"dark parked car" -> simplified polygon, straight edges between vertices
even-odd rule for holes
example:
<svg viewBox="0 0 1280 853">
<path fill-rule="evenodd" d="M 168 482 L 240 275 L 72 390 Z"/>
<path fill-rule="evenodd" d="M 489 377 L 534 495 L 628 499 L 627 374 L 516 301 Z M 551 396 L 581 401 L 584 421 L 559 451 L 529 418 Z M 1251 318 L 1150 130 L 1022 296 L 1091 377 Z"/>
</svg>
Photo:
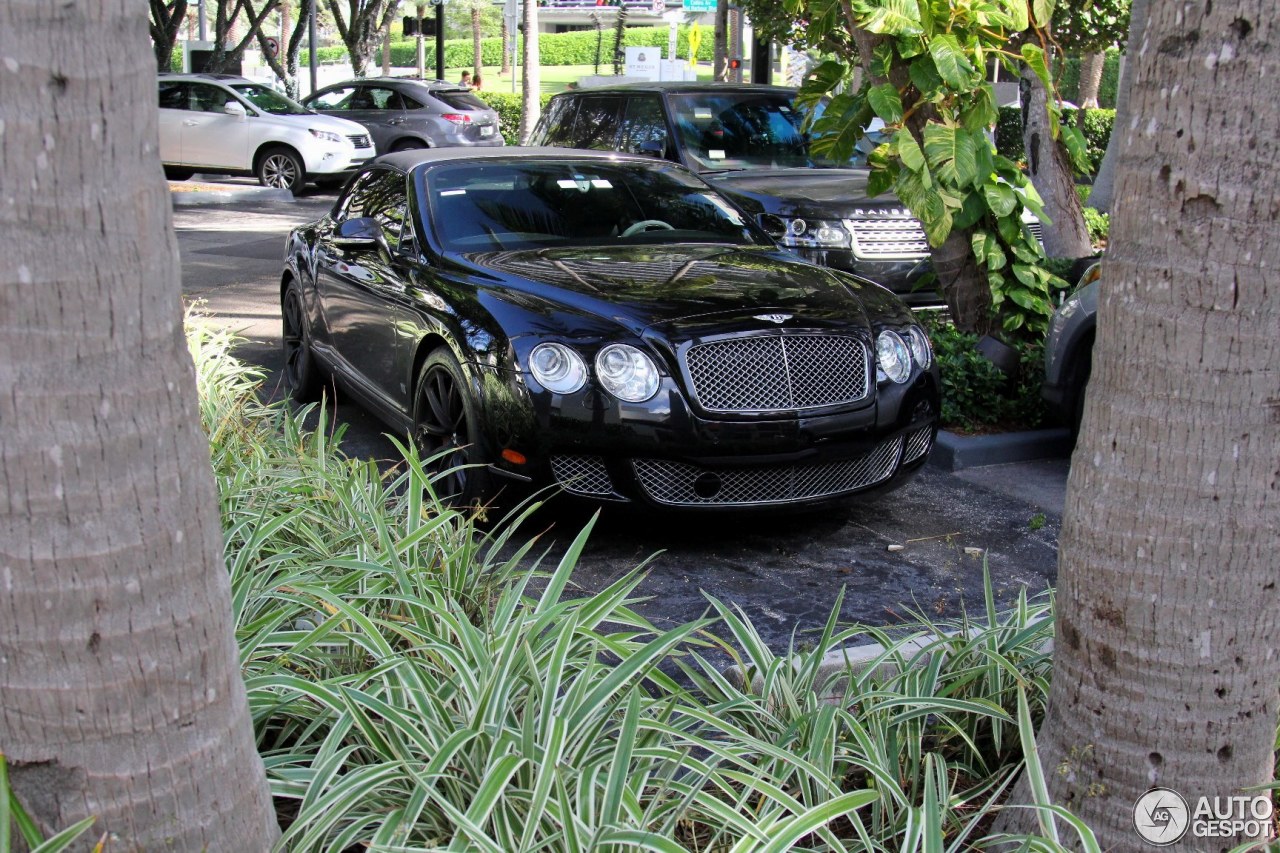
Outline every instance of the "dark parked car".
<svg viewBox="0 0 1280 853">
<path fill-rule="evenodd" d="M 752 215 L 771 236 L 803 257 L 828 266 L 866 276 L 888 287 L 913 306 L 941 304 L 933 288 L 918 289 L 915 284 L 928 270 L 929 248 L 919 221 L 892 194 L 868 198 L 864 149 L 849 163 L 826 162 L 811 155 L 807 137 L 801 130 L 803 115 L 794 105 L 795 90 L 773 86 L 693 83 L 647 83 L 600 87 L 556 95 L 550 102 L 529 144 L 619 151 L 658 157 L 686 165 Z"/>
<path fill-rule="evenodd" d="M 927 336 L 898 297 L 871 282 L 799 260 L 779 248 L 731 203 L 682 167 L 649 158 L 554 149 L 507 149 L 486 151 L 449 149 L 382 156 L 349 183 L 329 215 L 290 234 L 281 291 L 286 378 L 295 396 L 306 398 L 328 372 L 394 429 L 410 433 L 424 454 L 436 454 L 443 492 L 469 502 L 486 500 L 502 482 L 558 483 L 568 493 L 600 501 L 637 502 L 663 507 L 722 508 L 814 503 L 896 484 L 923 465 L 936 437 L 940 385 Z"/>
<path fill-rule="evenodd" d="M 302 101 L 304 105 L 321 113 L 357 122 L 370 131 L 378 154 L 431 147 L 476 146 L 502 146 L 504 141 L 499 129 L 498 113 L 467 88 L 443 81 L 423 81 L 401 78 L 369 78 L 332 85 L 319 90 Z"/>
<path fill-rule="evenodd" d="M 1045 346 L 1046 371 L 1042 394 L 1051 409 L 1067 422 L 1074 436 L 1079 430 L 1085 394 L 1092 370 L 1092 351 L 1095 338 L 1100 280 L 1100 263 L 1092 262 L 1079 279 L 1079 287 L 1065 299 L 1052 318 Z"/>
</svg>

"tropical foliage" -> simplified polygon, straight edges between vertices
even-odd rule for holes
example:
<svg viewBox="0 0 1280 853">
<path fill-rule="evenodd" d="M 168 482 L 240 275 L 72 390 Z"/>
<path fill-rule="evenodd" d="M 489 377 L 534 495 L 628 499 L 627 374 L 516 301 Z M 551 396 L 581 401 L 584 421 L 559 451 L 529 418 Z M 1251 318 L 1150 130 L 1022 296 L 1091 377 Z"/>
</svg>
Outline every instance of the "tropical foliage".
<svg viewBox="0 0 1280 853">
<path fill-rule="evenodd" d="M 409 451 L 392 473 L 342 455 L 324 412 L 261 405 L 254 394 L 260 376 L 229 357 L 230 338 L 196 324 L 190 333 L 223 514 L 239 644 L 259 743 L 285 830 L 280 849 L 307 851 L 442 849 L 675 851 L 972 849 L 991 846 L 990 817 L 1027 754 L 1033 775 L 1041 775 L 1029 734 L 1048 690 L 1051 601 L 1021 598 L 1011 613 L 997 612 L 992 595 L 969 619 L 901 634 L 837 623 L 838 599 L 824 627 L 780 653 L 770 650 L 740 611 L 710 600 L 711 619 L 660 630 L 634 610 L 643 575 L 635 569 L 596 593 L 575 591 L 572 571 L 590 532 L 589 524 L 559 559 L 542 565 L 536 538 L 524 535 L 532 506 L 485 530 L 436 501 L 420 460 Z M 869 635 L 885 648 L 868 669 L 824 668 L 831 652 Z M 1066 847 L 1096 849 L 1089 830 L 1065 812 L 1042 803 L 1046 835 L 1061 832 Z"/>
</svg>

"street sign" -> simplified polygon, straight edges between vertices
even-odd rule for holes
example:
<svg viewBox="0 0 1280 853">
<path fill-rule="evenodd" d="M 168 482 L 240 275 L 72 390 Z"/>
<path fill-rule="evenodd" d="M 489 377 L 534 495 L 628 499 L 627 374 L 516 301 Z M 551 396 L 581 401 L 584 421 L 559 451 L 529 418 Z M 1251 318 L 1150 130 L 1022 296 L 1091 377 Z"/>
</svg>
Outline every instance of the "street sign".
<svg viewBox="0 0 1280 853">
<path fill-rule="evenodd" d="M 265 52 L 267 56 L 272 57 L 278 56 L 279 50 L 279 43 L 277 38 L 268 36 L 264 40 Z"/>
<path fill-rule="evenodd" d="M 683 9 L 685 12 L 702 13 L 714 13 L 716 10 L 717 0 L 683 0 Z"/>
</svg>

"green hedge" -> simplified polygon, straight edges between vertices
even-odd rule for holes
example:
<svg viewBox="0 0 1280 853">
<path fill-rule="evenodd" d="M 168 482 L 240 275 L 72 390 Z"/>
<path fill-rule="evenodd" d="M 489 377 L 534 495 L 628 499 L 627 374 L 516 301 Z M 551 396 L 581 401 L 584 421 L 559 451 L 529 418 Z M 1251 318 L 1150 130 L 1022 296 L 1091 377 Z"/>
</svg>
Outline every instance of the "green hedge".
<svg viewBox="0 0 1280 853">
<path fill-rule="evenodd" d="M 1114 48 L 1107 51 L 1098 95 L 1099 105 L 1103 108 L 1115 109 L 1120 60 L 1120 52 Z M 1057 83 L 1063 99 L 1079 104 L 1080 59 L 1073 56 L 1066 61 L 1059 75 Z"/>
<path fill-rule="evenodd" d="M 507 144 L 512 145 L 518 144 L 523 98 L 521 94 L 485 91 L 479 94 L 486 103 L 497 111 L 499 115 L 499 128 Z M 541 97 L 541 106 L 544 111 L 548 102 L 553 95 L 544 93 Z"/>
<path fill-rule="evenodd" d="M 595 62 L 596 31 L 575 31 L 555 34 L 540 34 L 539 39 L 539 56 L 541 66 L 591 65 Z M 625 29 L 624 46 L 667 48 L 670 31 L 665 27 L 635 27 Z M 469 68 L 473 62 L 473 44 L 470 38 L 445 40 L 445 65 L 449 68 Z M 416 38 L 391 43 L 392 66 L 405 67 L 416 65 Z M 493 67 L 501 64 L 501 38 L 482 38 L 482 64 Z M 320 48 L 317 54 L 321 63 L 341 63 L 349 61 L 345 45 Z M 605 27 L 601 53 L 601 70 L 612 66 L 613 30 Z M 687 58 L 689 47 L 689 27 L 679 27 L 676 51 L 681 58 Z M 699 47 L 698 58 L 707 62 L 713 59 L 712 39 L 705 35 Z M 432 37 L 424 43 L 427 68 L 435 67 L 435 41 Z M 300 64 L 306 66 L 309 61 L 307 51 L 302 50 Z M 377 51 L 373 60 L 380 62 L 381 52 Z"/>
<path fill-rule="evenodd" d="M 1083 130 L 1093 175 L 1097 172 L 1108 143 L 1115 117 L 1115 111 L 1111 109 L 1084 110 L 1084 125 Z M 1017 162 L 1023 161 L 1025 157 L 1022 140 L 1021 110 L 1015 107 L 1000 107 L 996 133 L 997 150 L 1001 155 Z M 1063 121 L 1071 123 L 1078 122 L 1078 110 L 1066 110 L 1063 114 Z"/>
</svg>

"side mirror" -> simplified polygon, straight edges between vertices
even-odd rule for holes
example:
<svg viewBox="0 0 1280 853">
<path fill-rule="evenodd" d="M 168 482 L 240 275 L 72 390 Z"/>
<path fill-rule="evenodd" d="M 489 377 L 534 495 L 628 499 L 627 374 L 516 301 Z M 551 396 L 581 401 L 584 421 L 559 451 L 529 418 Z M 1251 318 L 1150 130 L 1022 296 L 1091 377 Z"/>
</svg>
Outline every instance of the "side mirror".
<svg viewBox="0 0 1280 853">
<path fill-rule="evenodd" d="M 240 118 L 246 117 L 247 112 L 243 104 L 238 101 L 232 100 L 228 100 L 223 109 L 224 113 L 233 116 Z"/>
<path fill-rule="evenodd" d="M 663 159 L 665 152 L 665 145 L 661 142 L 651 140 L 643 142 L 638 145 L 636 153 L 640 155 L 649 156 L 659 159 Z"/>
<path fill-rule="evenodd" d="M 375 249 L 381 246 L 385 246 L 385 237 L 380 226 L 375 219 L 368 217 L 360 217 L 344 221 L 338 225 L 331 238 L 331 242 L 335 247 L 353 250 L 366 250 Z"/>
</svg>

